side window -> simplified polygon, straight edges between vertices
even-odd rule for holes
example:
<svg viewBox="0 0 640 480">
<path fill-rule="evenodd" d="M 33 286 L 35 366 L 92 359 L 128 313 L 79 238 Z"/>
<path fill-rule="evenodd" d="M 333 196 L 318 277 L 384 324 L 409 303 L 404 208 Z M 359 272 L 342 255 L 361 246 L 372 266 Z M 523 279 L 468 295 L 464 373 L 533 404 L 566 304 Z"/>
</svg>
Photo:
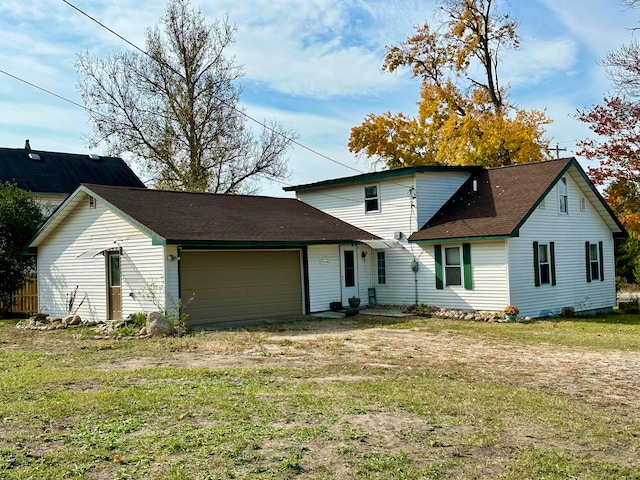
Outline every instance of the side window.
<svg viewBox="0 0 640 480">
<path fill-rule="evenodd" d="M 533 242 L 534 272 L 534 280 L 535 286 L 547 285 L 556 285 L 555 258 L 555 249 L 554 242 L 550 242 L 547 244 L 542 244 L 538 242 Z"/>
<path fill-rule="evenodd" d="M 604 269 L 603 246 L 603 242 L 594 243 L 586 242 L 585 243 L 586 278 L 588 283 L 594 280 L 604 281 Z"/>
<path fill-rule="evenodd" d="M 441 245 L 434 245 L 434 252 L 436 289 L 444 289 L 445 286 L 459 286 L 463 285 L 465 290 L 473 290 L 473 270 L 471 256 L 471 244 L 465 243 L 460 246 L 444 247 Z"/>
<path fill-rule="evenodd" d="M 372 185 L 364 187 L 364 193 L 365 213 L 370 212 L 376 212 L 380 211 L 379 196 L 379 189 L 377 185 Z"/>
<path fill-rule="evenodd" d="M 386 259 L 384 250 L 377 252 L 377 283 L 381 285 L 386 284 Z"/>
<path fill-rule="evenodd" d="M 539 260 L 538 264 L 540 279 L 540 284 L 550 284 L 551 275 L 550 274 L 550 265 L 548 251 L 548 245 L 539 245 L 538 249 L 539 255 Z"/>
<path fill-rule="evenodd" d="M 558 184 L 559 202 L 559 212 L 564 214 L 568 213 L 568 193 L 567 180 L 563 177 Z"/>
<path fill-rule="evenodd" d="M 462 279 L 461 256 L 459 247 L 445 247 L 445 281 L 447 286 L 457 286 L 462 284 Z"/>
</svg>

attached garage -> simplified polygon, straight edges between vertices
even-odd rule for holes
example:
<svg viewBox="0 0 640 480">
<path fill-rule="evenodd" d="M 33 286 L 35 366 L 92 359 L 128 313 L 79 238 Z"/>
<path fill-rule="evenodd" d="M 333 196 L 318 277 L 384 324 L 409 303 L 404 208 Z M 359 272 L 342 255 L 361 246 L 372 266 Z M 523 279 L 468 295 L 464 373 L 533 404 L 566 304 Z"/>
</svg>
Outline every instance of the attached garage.
<svg viewBox="0 0 640 480">
<path fill-rule="evenodd" d="M 364 239 L 373 240 L 377 237 L 295 199 L 251 196 L 180 192 L 97 185 L 82 185 L 57 209 L 30 244 L 38 253 L 39 310 L 63 317 L 68 308 L 68 293 L 76 288 L 86 298 L 77 312 L 84 318 L 98 321 L 114 317 L 109 311 L 104 258 L 87 257 L 86 252 L 116 249 L 118 253 L 121 316 L 165 309 L 173 314 L 181 304 L 188 316 L 187 327 L 310 313 L 312 305 L 327 305 L 335 299 L 334 286 L 340 284 L 339 265 L 330 253 L 341 245 Z M 309 251 L 319 249 L 324 253 L 314 257 L 313 265 L 309 264 Z M 315 272 L 313 282 L 309 279 L 310 271 Z"/>
<path fill-rule="evenodd" d="M 236 250 L 214 251 L 193 251 L 185 250 L 181 252 L 180 269 L 181 297 L 187 306 L 185 312 L 189 314 L 188 325 L 193 326 L 287 315 L 302 314 L 304 309 L 302 265 L 302 253 L 300 249 L 292 250 Z"/>
</svg>

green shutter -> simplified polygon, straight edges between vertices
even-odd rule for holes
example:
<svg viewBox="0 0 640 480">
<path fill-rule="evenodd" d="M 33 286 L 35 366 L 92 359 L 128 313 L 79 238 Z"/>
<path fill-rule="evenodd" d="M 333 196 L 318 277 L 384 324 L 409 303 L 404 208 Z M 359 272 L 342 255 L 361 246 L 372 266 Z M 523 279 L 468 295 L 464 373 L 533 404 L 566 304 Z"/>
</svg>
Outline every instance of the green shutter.
<svg viewBox="0 0 640 480">
<path fill-rule="evenodd" d="M 587 242 L 585 242 L 585 251 L 586 273 L 586 280 L 587 282 L 591 282 L 592 278 L 591 279 L 590 260 L 590 244 L 587 240 Z"/>
<path fill-rule="evenodd" d="M 473 288 L 472 274 L 471 255 L 471 246 L 469 243 L 465 243 L 461 246 L 463 247 L 464 281 L 464 288 L 467 290 L 472 290 Z"/>
<path fill-rule="evenodd" d="M 533 254 L 534 272 L 534 276 L 535 286 L 537 287 L 541 286 L 540 285 L 539 259 L 538 242 L 533 242 Z"/>
<path fill-rule="evenodd" d="M 444 287 L 443 277 L 442 254 L 442 245 L 434 245 L 435 268 L 436 280 L 436 289 L 443 289 Z"/>
<path fill-rule="evenodd" d="M 549 251 L 550 257 L 551 282 L 552 286 L 556 286 L 556 278 L 555 257 L 555 247 L 554 242 L 550 242 L 549 245 L 550 253 Z"/>
<path fill-rule="evenodd" d="M 604 266 L 603 247 L 603 243 L 601 240 L 599 243 L 599 258 L 600 266 L 599 264 L 600 272 L 600 280 L 604 282 Z"/>
</svg>

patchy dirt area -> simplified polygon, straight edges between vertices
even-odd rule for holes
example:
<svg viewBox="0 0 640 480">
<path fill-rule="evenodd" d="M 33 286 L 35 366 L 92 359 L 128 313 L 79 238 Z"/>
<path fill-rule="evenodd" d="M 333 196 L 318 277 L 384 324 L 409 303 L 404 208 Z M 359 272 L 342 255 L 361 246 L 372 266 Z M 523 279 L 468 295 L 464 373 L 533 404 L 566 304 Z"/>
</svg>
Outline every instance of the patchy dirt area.
<svg viewBox="0 0 640 480">
<path fill-rule="evenodd" d="M 304 323 L 304 329 L 288 329 L 286 325 L 279 331 L 213 331 L 204 333 L 193 339 L 184 339 L 184 350 L 161 357 L 125 359 L 118 365 L 110 364 L 104 368 L 132 368 L 154 365 L 217 368 L 252 366 L 271 366 L 304 367 L 333 364 L 374 366 L 392 369 L 428 368 L 435 371 L 454 372 L 474 380 L 494 381 L 550 393 L 561 393 L 585 403 L 640 418 L 640 352 L 597 350 L 540 343 L 523 343 L 503 338 L 464 334 L 446 330 L 434 333 L 418 328 L 403 330 L 380 328 L 356 328 L 347 320 L 324 320 Z"/>
</svg>

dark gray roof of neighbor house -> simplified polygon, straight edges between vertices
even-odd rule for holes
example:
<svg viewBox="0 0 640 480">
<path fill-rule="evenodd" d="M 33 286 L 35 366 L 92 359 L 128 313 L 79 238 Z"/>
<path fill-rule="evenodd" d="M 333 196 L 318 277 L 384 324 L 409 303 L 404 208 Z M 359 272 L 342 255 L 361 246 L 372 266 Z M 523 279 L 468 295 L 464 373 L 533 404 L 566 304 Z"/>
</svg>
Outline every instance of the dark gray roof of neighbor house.
<svg viewBox="0 0 640 480">
<path fill-rule="evenodd" d="M 54 193 L 69 194 L 76 190 L 81 183 L 137 187 L 144 188 L 144 184 L 122 159 L 113 157 L 52 152 L 23 148 L 19 149 L 5 148 L 0 148 L 0 182 L 9 182 L 16 183 L 20 188 L 36 193 Z"/>
<path fill-rule="evenodd" d="M 330 243 L 359 240 L 372 240 L 378 237 L 338 219 L 296 199 L 255 196 L 178 192 L 146 189 L 91 185 L 83 185 L 80 189 L 115 208 L 116 213 L 149 231 L 155 243 L 193 245 L 232 244 L 297 244 Z"/>
<path fill-rule="evenodd" d="M 410 236 L 409 241 L 434 241 L 452 239 L 464 239 L 517 236 L 522 225 L 560 178 L 568 172 L 571 167 L 584 179 L 585 191 L 600 214 L 614 233 L 624 233 L 624 228 L 573 157 L 539 162 L 501 167 L 483 170 L 471 176 L 468 180 L 441 208 L 422 228 Z M 477 191 L 473 190 L 474 179 L 477 183 Z"/>
</svg>

